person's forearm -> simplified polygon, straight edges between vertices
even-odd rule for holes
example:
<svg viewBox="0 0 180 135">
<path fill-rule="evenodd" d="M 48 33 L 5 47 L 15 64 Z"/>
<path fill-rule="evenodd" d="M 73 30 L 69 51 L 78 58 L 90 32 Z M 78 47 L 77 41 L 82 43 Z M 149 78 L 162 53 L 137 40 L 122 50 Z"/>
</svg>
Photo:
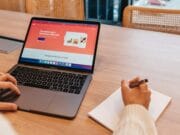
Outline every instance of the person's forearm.
<svg viewBox="0 0 180 135">
<path fill-rule="evenodd" d="M 135 105 L 129 105 L 125 107 L 121 115 L 121 117 L 120 121 L 117 126 L 117 127 L 114 132 L 113 135 L 157 135 L 157 132 L 154 121 L 153 120 L 149 113 L 144 107 L 140 105 Z"/>
</svg>

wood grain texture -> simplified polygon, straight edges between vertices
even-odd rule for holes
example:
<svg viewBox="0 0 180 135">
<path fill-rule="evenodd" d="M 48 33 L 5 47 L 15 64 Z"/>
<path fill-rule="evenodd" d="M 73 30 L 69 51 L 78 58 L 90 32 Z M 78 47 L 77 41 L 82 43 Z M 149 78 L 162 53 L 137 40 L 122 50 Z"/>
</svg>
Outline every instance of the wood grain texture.
<svg viewBox="0 0 180 135">
<path fill-rule="evenodd" d="M 85 13 L 84 8 L 84 0 L 63 0 L 63 2 L 62 2 L 64 10 L 63 11 L 64 16 L 62 17 L 66 18 L 73 19 L 83 20 L 84 18 L 84 11 Z"/>
<path fill-rule="evenodd" d="M 65 19 L 70 19 L 83 20 L 84 18 L 84 1 L 82 0 L 26 0 L 26 12 L 29 13 L 38 15 L 42 15 L 54 17 Z"/>
<path fill-rule="evenodd" d="M 63 19 L 83 20 L 84 20 L 85 16 L 84 15 L 84 0 L 0 0 L 0 9 L 14 11 L 19 11 L 37 15 L 42 15 L 46 16 L 55 17 Z"/>
<path fill-rule="evenodd" d="M 116 89 L 120 87 L 120 81 L 123 79 L 130 79 L 135 76 L 140 76 L 143 78 L 148 78 L 150 87 L 172 97 L 172 101 L 165 111 L 156 123 L 158 129 L 159 135 L 169 135 L 173 133 L 173 135 L 179 135 L 180 131 L 180 106 L 179 108 L 180 98 L 179 86 L 180 78 L 180 36 L 176 35 L 157 32 L 153 32 L 119 27 L 116 26 L 102 25 L 101 29 L 96 62 L 94 75 L 78 114 L 74 120 L 68 120 L 56 117 L 47 116 L 20 111 L 16 112 L 9 112 L 4 114 L 12 123 L 19 135 L 88 135 L 111 135 L 111 132 L 88 117 L 87 114 L 90 111 L 116 90 Z M 0 17 L 4 19 L 0 19 L 0 34 L 17 38 L 24 39 L 25 35 L 31 15 L 10 12 L 0 11 Z M 20 49 L 9 54 L 0 54 L 0 71 L 6 72 L 9 69 L 16 63 L 20 52 Z"/>
<path fill-rule="evenodd" d="M 19 11 L 24 12 L 25 10 L 25 0 L 0 0 L 0 9 L 9 10 L 15 11 Z"/>
</svg>

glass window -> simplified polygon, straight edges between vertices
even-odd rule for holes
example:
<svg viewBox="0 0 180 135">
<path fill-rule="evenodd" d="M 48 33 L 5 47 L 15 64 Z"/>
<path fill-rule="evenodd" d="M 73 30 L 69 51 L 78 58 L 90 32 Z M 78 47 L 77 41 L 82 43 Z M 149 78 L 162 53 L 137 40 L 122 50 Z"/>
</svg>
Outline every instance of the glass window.
<svg viewBox="0 0 180 135">
<path fill-rule="evenodd" d="M 170 9 L 180 9 L 180 0 L 132 0 L 132 4 L 136 6 L 140 6 L 153 8 L 157 8 Z"/>
<path fill-rule="evenodd" d="M 94 20 L 102 22 L 102 23 L 119 25 L 121 23 L 122 17 L 122 12 L 125 6 L 127 6 L 129 2 L 128 0 L 85 0 L 86 18 L 88 20 Z"/>
</svg>

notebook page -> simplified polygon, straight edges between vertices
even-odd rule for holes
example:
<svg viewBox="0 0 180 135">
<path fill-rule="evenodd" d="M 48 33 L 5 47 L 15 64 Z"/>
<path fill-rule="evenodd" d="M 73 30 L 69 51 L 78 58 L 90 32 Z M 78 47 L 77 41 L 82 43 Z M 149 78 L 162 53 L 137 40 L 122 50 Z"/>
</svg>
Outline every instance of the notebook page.
<svg viewBox="0 0 180 135">
<path fill-rule="evenodd" d="M 124 106 L 122 99 L 121 92 L 120 88 L 111 95 L 106 99 L 99 105 L 94 109 L 88 113 L 89 116 L 104 126 L 112 131 L 116 128 L 117 124 L 118 123 L 120 118 L 120 114 Z M 155 121 L 157 120 L 160 115 L 164 110 L 171 100 L 171 97 L 169 97 L 156 91 L 152 90 L 150 106 L 149 107 L 149 111 Z"/>
</svg>

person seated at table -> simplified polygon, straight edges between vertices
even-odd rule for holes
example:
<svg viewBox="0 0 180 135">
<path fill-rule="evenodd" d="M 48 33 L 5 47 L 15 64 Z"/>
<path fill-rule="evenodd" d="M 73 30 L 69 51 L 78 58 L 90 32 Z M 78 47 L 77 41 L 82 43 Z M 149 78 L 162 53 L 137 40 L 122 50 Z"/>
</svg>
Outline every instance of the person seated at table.
<svg viewBox="0 0 180 135">
<path fill-rule="evenodd" d="M 143 83 L 139 85 L 140 86 L 134 88 L 130 88 L 129 85 L 132 83 L 139 82 L 140 80 L 140 78 L 138 77 L 134 79 L 128 82 L 128 81 L 123 80 L 121 83 L 122 98 L 125 105 L 125 106 L 121 115 L 121 118 L 117 127 L 113 134 L 114 135 L 157 135 L 157 132 L 155 124 L 153 120 L 148 111 L 150 100 L 151 93 L 146 83 Z"/>
<path fill-rule="evenodd" d="M 18 95 L 20 95 L 20 91 L 17 86 L 17 82 L 15 78 L 9 74 L 7 73 L 0 73 L 0 94 L 1 92 L 1 91 L 5 89 L 10 90 L 17 94 Z M 17 105 L 13 103 L 9 103 L 3 102 L 0 101 L 0 111 L 16 111 L 17 109 Z"/>
<path fill-rule="evenodd" d="M 121 82 L 121 88 L 123 101 L 125 105 L 124 109 L 121 115 L 121 119 L 120 120 L 117 128 L 114 132 L 113 135 L 157 135 L 157 131 L 153 120 L 148 111 L 150 101 L 150 97 L 151 93 L 146 83 L 141 84 L 137 87 L 131 89 L 129 86 L 132 83 L 141 81 L 138 77 L 128 82 L 124 80 L 122 81 Z M 16 94 L 20 95 L 20 91 L 17 86 L 17 82 L 15 78 L 9 74 L 0 73 L 0 90 L 3 89 L 9 89 L 16 93 Z M 7 111 L 13 111 L 17 110 L 17 105 L 13 103 L 8 103 L 0 102 L 0 110 Z"/>
</svg>

